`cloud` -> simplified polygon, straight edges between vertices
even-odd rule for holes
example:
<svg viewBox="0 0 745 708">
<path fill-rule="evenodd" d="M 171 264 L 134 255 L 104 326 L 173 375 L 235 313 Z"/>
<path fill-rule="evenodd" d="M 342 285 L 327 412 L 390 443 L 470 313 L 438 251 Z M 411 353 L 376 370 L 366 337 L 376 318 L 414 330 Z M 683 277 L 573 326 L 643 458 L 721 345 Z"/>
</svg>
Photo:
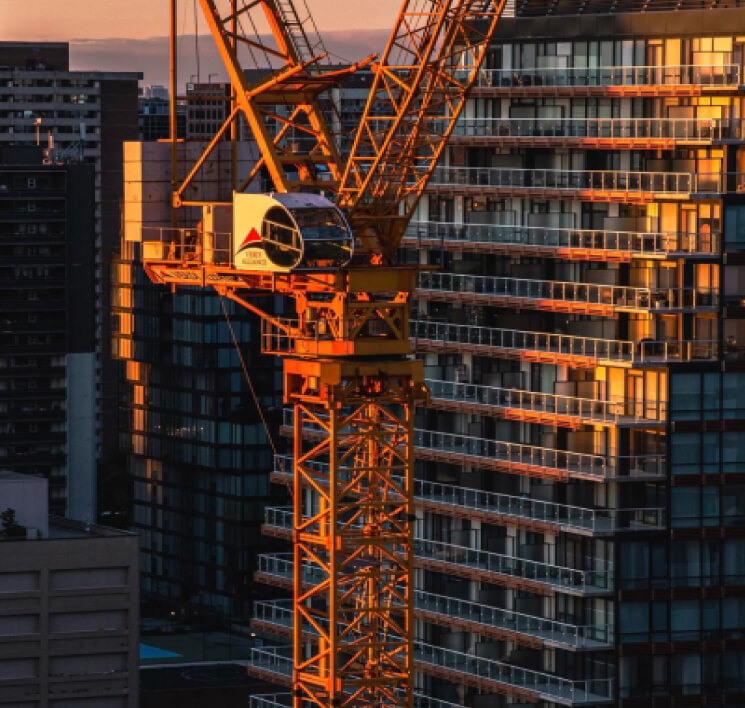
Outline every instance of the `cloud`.
<svg viewBox="0 0 745 708">
<path fill-rule="evenodd" d="M 146 39 L 83 39 L 71 40 L 71 69 L 78 70 L 143 72 L 145 84 L 168 85 L 168 37 L 154 37 Z M 332 59 L 339 62 L 359 60 L 372 53 L 378 53 L 383 50 L 388 34 L 387 30 L 352 30 L 324 32 L 324 39 Z M 202 81 L 207 81 L 211 73 L 213 80 L 224 80 L 226 76 L 211 36 L 200 36 L 199 41 L 199 71 Z M 197 73 L 196 53 L 193 38 L 181 37 L 179 41 L 180 61 L 180 83 L 184 83 Z M 242 59 L 245 68 L 253 68 L 252 62 L 246 57 Z"/>
</svg>

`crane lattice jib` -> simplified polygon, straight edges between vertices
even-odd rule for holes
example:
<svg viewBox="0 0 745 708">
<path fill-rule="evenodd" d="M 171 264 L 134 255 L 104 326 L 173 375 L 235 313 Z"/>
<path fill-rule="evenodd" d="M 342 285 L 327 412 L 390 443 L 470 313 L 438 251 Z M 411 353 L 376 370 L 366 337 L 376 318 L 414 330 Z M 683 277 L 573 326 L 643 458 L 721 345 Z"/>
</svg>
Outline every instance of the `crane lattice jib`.
<svg viewBox="0 0 745 708">
<path fill-rule="evenodd" d="M 343 177 L 338 202 L 348 213 L 352 227 L 370 249 L 391 259 L 464 107 L 469 90 L 476 82 L 492 36 L 505 4 L 505 0 L 406 0 L 380 62 L 375 65 L 375 78 Z"/>
</svg>

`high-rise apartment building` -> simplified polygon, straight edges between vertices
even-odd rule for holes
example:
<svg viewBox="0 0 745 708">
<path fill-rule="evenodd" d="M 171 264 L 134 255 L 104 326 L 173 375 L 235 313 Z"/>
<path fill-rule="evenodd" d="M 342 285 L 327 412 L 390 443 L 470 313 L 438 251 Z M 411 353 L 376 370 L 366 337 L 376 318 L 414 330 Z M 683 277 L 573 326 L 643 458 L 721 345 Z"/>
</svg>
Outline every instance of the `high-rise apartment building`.
<svg viewBox="0 0 745 708">
<path fill-rule="evenodd" d="M 80 162 L 93 164 L 94 176 L 90 188 L 94 202 L 92 274 L 94 278 L 94 347 L 76 358 L 75 371 L 80 380 L 92 383 L 92 391 L 76 401 L 70 420 L 93 421 L 92 454 L 87 452 L 70 463 L 70 477 L 80 481 L 80 487 L 61 501 L 66 507 L 54 509 L 81 520 L 94 520 L 96 512 L 96 469 L 98 460 L 116 453 L 116 407 L 117 371 L 110 354 L 110 269 L 112 253 L 118 246 L 122 192 L 122 142 L 137 137 L 137 84 L 141 75 L 134 73 L 90 72 L 70 71 L 68 44 L 1 42 L 0 50 L 0 148 L 30 146 L 52 147 L 49 160 L 54 163 Z M 72 323 L 89 316 L 86 303 L 73 299 L 65 303 Z M 41 210 L 36 217 L 25 214 L 24 220 L 40 221 Z M 75 207 L 71 206 L 65 213 L 74 218 Z M 31 206 L 44 201 L 39 198 L 27 202 Z M 0 464 L 7 466 L 14 464 L 0 457 Z M 39 287 L 47 287 L 39 277 Z M 23 336 L 22 332 L 14 330 L 14 335 Z M 13 224 L 6 222 L 4 230 Z"/>
<path fill-rule="evenodd" d="M 744 706 L 745 702 L 745 435 L 745 123 L 743 119 L 745 20 L 741 2 L 516 1 L 514 18 L 503 18 L 479 82 L 405 241 L 402 258 L 441 269 L 422 276 L 412 330 L 416 351 L 423 358 L 432 399 L 417 424 L 416 666 L 419 705 L 429 708 L 517 706 Z M 287 640 L 293 611 L 290 600 L 257 604 L 256 628 Z M 289 687 L 290 653 L 274 648 L 257 650 L 251 671 Z M 291 589 L 291 555 L 260 556 L 259 579 Z M 266 531 L 289 539 L 293 521 L 287 509 L 269 509 Z M 255 708 L 287 703 L 286 697 L 252 698 Z"/>
<path fill-rule="evenodd" d="M 89 372 L 90 361 L 95 357 L 95 235 L 94 166 L 87 164 L 42 165 L 42 149 L 33 147 L 0 147 L 0 464 L 5 469 L 42 476 L 49 481 L 50 507 L 55 514 L 65 515 L 72 499 L 95 499 L 96 415 L 96 382 Z"/>
</svg>

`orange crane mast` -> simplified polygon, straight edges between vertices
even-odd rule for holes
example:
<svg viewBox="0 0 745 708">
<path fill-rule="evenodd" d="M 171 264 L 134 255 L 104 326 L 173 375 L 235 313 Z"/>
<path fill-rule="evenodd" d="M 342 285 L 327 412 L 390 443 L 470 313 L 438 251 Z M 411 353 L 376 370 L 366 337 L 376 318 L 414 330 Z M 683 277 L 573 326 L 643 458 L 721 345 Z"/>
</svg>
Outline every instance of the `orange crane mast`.
<svg viewBox="0 0 745 708">
<path fill-rule="evenodd" d="M 392 265 L 396 249 L 476 79 L 506 0 L 405 0 L 380 61 L 369 59 L 339 71 L 324 67 L 314 26 L 300 17 L 292 0 L 198 0 L 231 82 L 232 98 L 228 117 L 181 183 L 176 175 L 179 147 L 172 115 L 172 209 L 203 208 L 203 220 L 182 229 L 164 230 L 158 240 L 142 239 L 142 262 L 148 277 L 157 284 L 210 287 L 262 318 L 262 351 L 284 358 L 284 403 L 293 407 L 294 597 L 293 697 L 295 708 L 413 706 L 413 426 L 415 405 L 426 398 L 421 362 L 413 359 L 409 339 L 409 311 L 418 268 Z M 188 199 L 193 182 L 228 135 L 237 140 L 237 117 L 243 116 L 261 155 L 246 175 L 238 175 L 233 158 L 233 201 Z M 349 74 L 369 64 L 374 72 L 373 86 L 347 161 L 343 160 L 323 96 Z M 282 295 L 294 302 L 295 317 L 282 319 L 256 306 L 251 295 Z M 266 59 L 271 68 L 257 81 L 249 82 L 239 60 L 239 47 Z M 245 192 L 261 175 L 268 176 L 275 190 L 270 196 Z M 176 109 L 176 36 L 172 21 L 172 112 Z M 272 37 L 244 31 L 262 21 Z M 174 18 L 178 0 L 170 0 Z"/>
</svg>

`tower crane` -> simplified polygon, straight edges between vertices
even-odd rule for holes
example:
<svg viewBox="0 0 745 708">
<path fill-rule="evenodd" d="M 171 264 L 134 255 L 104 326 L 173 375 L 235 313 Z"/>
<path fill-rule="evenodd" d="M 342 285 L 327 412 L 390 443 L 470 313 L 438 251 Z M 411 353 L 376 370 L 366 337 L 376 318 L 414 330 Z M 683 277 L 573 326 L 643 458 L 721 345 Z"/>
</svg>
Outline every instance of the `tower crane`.
<svg viewBox="0 0 745 708">
<path fill-rule="evenodd" d="M 198 0 L 233 89 L 228 116 L 182 182 L 177 178 L 176 101 L 177 70 L 176 15 L 178 0 L 171 0 L 171 193 L 174 225 L 168 237 L 142 241 L 142 263 L 149 278 L 157 284 L 211 288 L 262 319 L 262 352 L 283 357 L 284 403 L 293 407 L 294 595 L 293 699 L 295 708 L 413 706 L 413 419 L 415 405 L 426 398 L 421 362 L 414 360 L 409 341 L 409 308 L 417 277 L 417 267 L 394 265 L 396 249 L 476 80 L 506 0 L 404 0 L 382 55 L 342 69 L 330 67 L 304 0 Z M 234 149 L 231 202 L 189 200 L 190 186 L 215 149 L 230 135 L 235 149 L 241 115 L 260 154 L 247 175 L 238 175 Z M 348 75 L 367 65 L 373 69 L 372 88 L 347 158 L 340 149 L 326 97 Z M 294 317 L 280 317 L 256 305 L 252 295 L 281 295 L 294 305 Z M 251 82 L 238 59 L 241 51 L 263 57 L 269 70 Z M 247 192 L 262 175 L 272 183 L 271 194 Z M 202 213 L 198 224 L 183 224 L 195 208 Z M 268 25 L 269 35 L 244 30 Z"/>
</svg>

